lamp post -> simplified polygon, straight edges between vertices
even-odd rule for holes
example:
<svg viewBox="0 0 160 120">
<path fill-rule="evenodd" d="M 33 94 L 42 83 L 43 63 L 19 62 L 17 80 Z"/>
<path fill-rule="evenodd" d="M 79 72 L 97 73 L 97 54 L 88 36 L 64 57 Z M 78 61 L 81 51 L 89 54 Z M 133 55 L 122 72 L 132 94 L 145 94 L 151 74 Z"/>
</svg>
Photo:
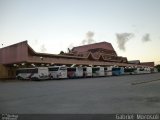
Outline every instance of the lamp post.
<svg viewBox="0 0 160 120">
<path fill-rule="evenodd" d="M 43 57 L 41 55 L 40 59 L 43 60 Z"/>
</svg>

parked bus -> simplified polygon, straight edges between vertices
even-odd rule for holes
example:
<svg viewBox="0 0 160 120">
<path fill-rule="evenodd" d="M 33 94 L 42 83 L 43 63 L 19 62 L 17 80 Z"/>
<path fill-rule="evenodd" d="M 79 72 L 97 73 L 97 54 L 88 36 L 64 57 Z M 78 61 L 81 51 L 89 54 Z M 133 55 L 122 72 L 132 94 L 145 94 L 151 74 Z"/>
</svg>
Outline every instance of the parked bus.
<svg viewBox="0 0 160 120">
<path fill-rule="evenodd" d="M 156 73 L 158 72 L 158 69 L 156 68 L 152 68 L 154 69 L 153 72 Z"/>
<path fill-rule="evenodd" d="M 31 79 L 31 76 L 39 70 L 36 68 L 20 68 L 16 70 L 16 78 L 20 80 L 27 80 Z"/>
<path fill-rule="evenodd" d="M 68 67 L 67 70 L 67 74 L 68 78 L 78 78 L 83 77 L 83 68 L 81 67 Z"/>
<path fill-rule="evenodd" d="M 137 68 L 135 71 L 136 74 L 140 74 L 151 73 L 151 69 L 149 68 Z"/>
<path fill-rule="evenodd" d="M 92 77 L 92 67 L 83 67 L 83 76 L 86 77 Z"/>
<path fill-rule="evenodd" d="M 143 69 L 145 69 L 145 73 L 151 73 L 151 68 L 147 67 L 145 68 Z"/>
<path fill-rule="evenodd" d="M 49 69 L 49 75 L 50 79 L 60 79 L 67 78 L 67 67 L 65 66 L 51 66 L 47 68 Z"/>
<path fill-rule="evenodd" d="M 104 67 L 96 66 L 98 67 L 92 67 L 92 73 L 93 77 L 97 77 L 104 76 Z"/>
<path fill-rule="evenodd" d="M 124 68 L 122 67 L 115 67 L 113 68 L 112 69 L 112 75 L 119 76 L 119 75 L 123 75 L 124 73 Z"/>
<path fill-rule="evenodd" d="M 156 72 L 156 68 L 151 68 L 150 71 L 151 69 L 151 73 L 155 73 Z"/>
<path fill-rule="evenodd" d="M 16 71 L 16 78 L 19 79 L 29 80 L 30 79 L 35 80 L 48 79 L 49 78 L 48 74 L 49 76 L 48 72 L 48 68 L 46 67 L 37 67 L 35 68 L 21 68 Z"/>
<path fill-rule="evenodd" d="M 37 71 L 31 76 L 31 80 L 44 80 L 49 79 L 49 74 L 48 67 L 37 67 Z"/>
<path fill-rule="evenodd" d="M 104 67 L 104 72 L 105 76 L 112 76 L 112 66 L 108 66 L 110 67 Z"/>
<path fill-rule="evenodd" d="M 124 68 L 124 74 L 131 75 L 135 74 L 136 68 Z"/>
</svg>

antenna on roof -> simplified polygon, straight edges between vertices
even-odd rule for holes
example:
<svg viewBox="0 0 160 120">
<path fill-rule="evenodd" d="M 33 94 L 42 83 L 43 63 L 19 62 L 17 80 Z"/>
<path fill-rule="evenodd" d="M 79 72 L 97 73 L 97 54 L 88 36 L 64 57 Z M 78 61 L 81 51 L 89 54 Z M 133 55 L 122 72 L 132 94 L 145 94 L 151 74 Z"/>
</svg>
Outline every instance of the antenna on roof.
<svg viewBox="0 0 160 120">
<path fill-rule="evenodd" d="M 71 51 L 71 49 L 69 47 L 68 50 L 69 54 Z"/>
</svg>

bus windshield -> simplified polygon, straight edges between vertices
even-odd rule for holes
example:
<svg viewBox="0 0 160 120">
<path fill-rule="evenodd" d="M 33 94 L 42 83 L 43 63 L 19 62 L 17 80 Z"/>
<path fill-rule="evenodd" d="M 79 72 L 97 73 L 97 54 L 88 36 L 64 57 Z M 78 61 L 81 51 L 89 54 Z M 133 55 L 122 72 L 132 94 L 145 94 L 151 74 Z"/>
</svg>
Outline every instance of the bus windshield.
<svg viewBox="0 0 160 120">
<path fill-rule="evenodd" d="M 124 72 L 132 72 L 137 69 L 134 68 L 126 68 L 125 67 Z"/>
<path fill-rule="evenodd" d="M 96 68 L 92 68 L 92 70 L 93 72 L 98 71 L 101 69 L 98 67 L 94 67 Z"/>
<path fill-rule="evenodd" d="M 144 68 L 140 68 L 139 71 L 144 71 Z"/>
<path fill-rule="evenodd" d="M 86 67 L 82 69 L 84 70 L 82 71 L 86 71 Z"/>
<path fill-rule="evenodd" d="M 122 68 L 112 68 L 112 71 L 118 71 Z"/>
<path fill-rule="evenodd" d="M 108 70 L 107 66 L 106 68 L 105 66 L 104 70 Z"/>
<path fill-rule="evenodd" d="M 67 68 L 67 71 L 76 71 L 76 68 Z"/>
</svg>

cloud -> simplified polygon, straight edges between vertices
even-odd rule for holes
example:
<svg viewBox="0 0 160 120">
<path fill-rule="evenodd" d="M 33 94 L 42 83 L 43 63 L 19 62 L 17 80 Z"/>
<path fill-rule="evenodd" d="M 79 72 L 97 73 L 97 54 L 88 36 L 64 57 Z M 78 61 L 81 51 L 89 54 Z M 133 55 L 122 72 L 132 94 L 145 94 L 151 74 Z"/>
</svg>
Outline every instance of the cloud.
<svg viewBox="0 0 160 120">
<path fill-rule="evenodd" d="M 38 40 L 34 40 L 34 44 L 38 44 L 40 42 Z"/>
<path fill-rule="evenodd" d="M 86 34 L 87 39 L 92 39 L 94 35 L 94 32 L 90 31 L 89 30 Z"/>
<path fill-rule="evenodd" d="M 126 48 L 125 47 L 126 42 L 130 40 L 130 39 L 134 37 L 134 33 L 118 33 L 116 34 L 117 40 L 118 48 L 121 50 L 125 51 Z"/>
<path fill-rule="evenodd" d="M 42 52 L 46 52 L 47 50 L 44 44 L 43 43 L 40 47 L 40 51 Z"/>
<path fill-rule="evenodd" d="M 87 43 L 87 40 L 82 40 L 81 44 L 84 45 Z"/>
<path fill-rule="evenodd" d="M 86 39 L 82 40 L 81 44 L 83 45 L 87 44 L 91 44 L 95 42 L 94 38 L 93 40 L 94 32 L 90 31 L 89 30 L 86 34 Z"/>
<path fill-rule="evenodd" d="M 150 35 L 151 34 L 147 33 L 142 37 L 142 41 L 145 42 L 151 41 L 150 36 Z"/>
<path fill-rule="evenodd" d="M 68 47 L 70 49 L 72 49 L 74 46 L 72 42 Z"/>
</svg>

